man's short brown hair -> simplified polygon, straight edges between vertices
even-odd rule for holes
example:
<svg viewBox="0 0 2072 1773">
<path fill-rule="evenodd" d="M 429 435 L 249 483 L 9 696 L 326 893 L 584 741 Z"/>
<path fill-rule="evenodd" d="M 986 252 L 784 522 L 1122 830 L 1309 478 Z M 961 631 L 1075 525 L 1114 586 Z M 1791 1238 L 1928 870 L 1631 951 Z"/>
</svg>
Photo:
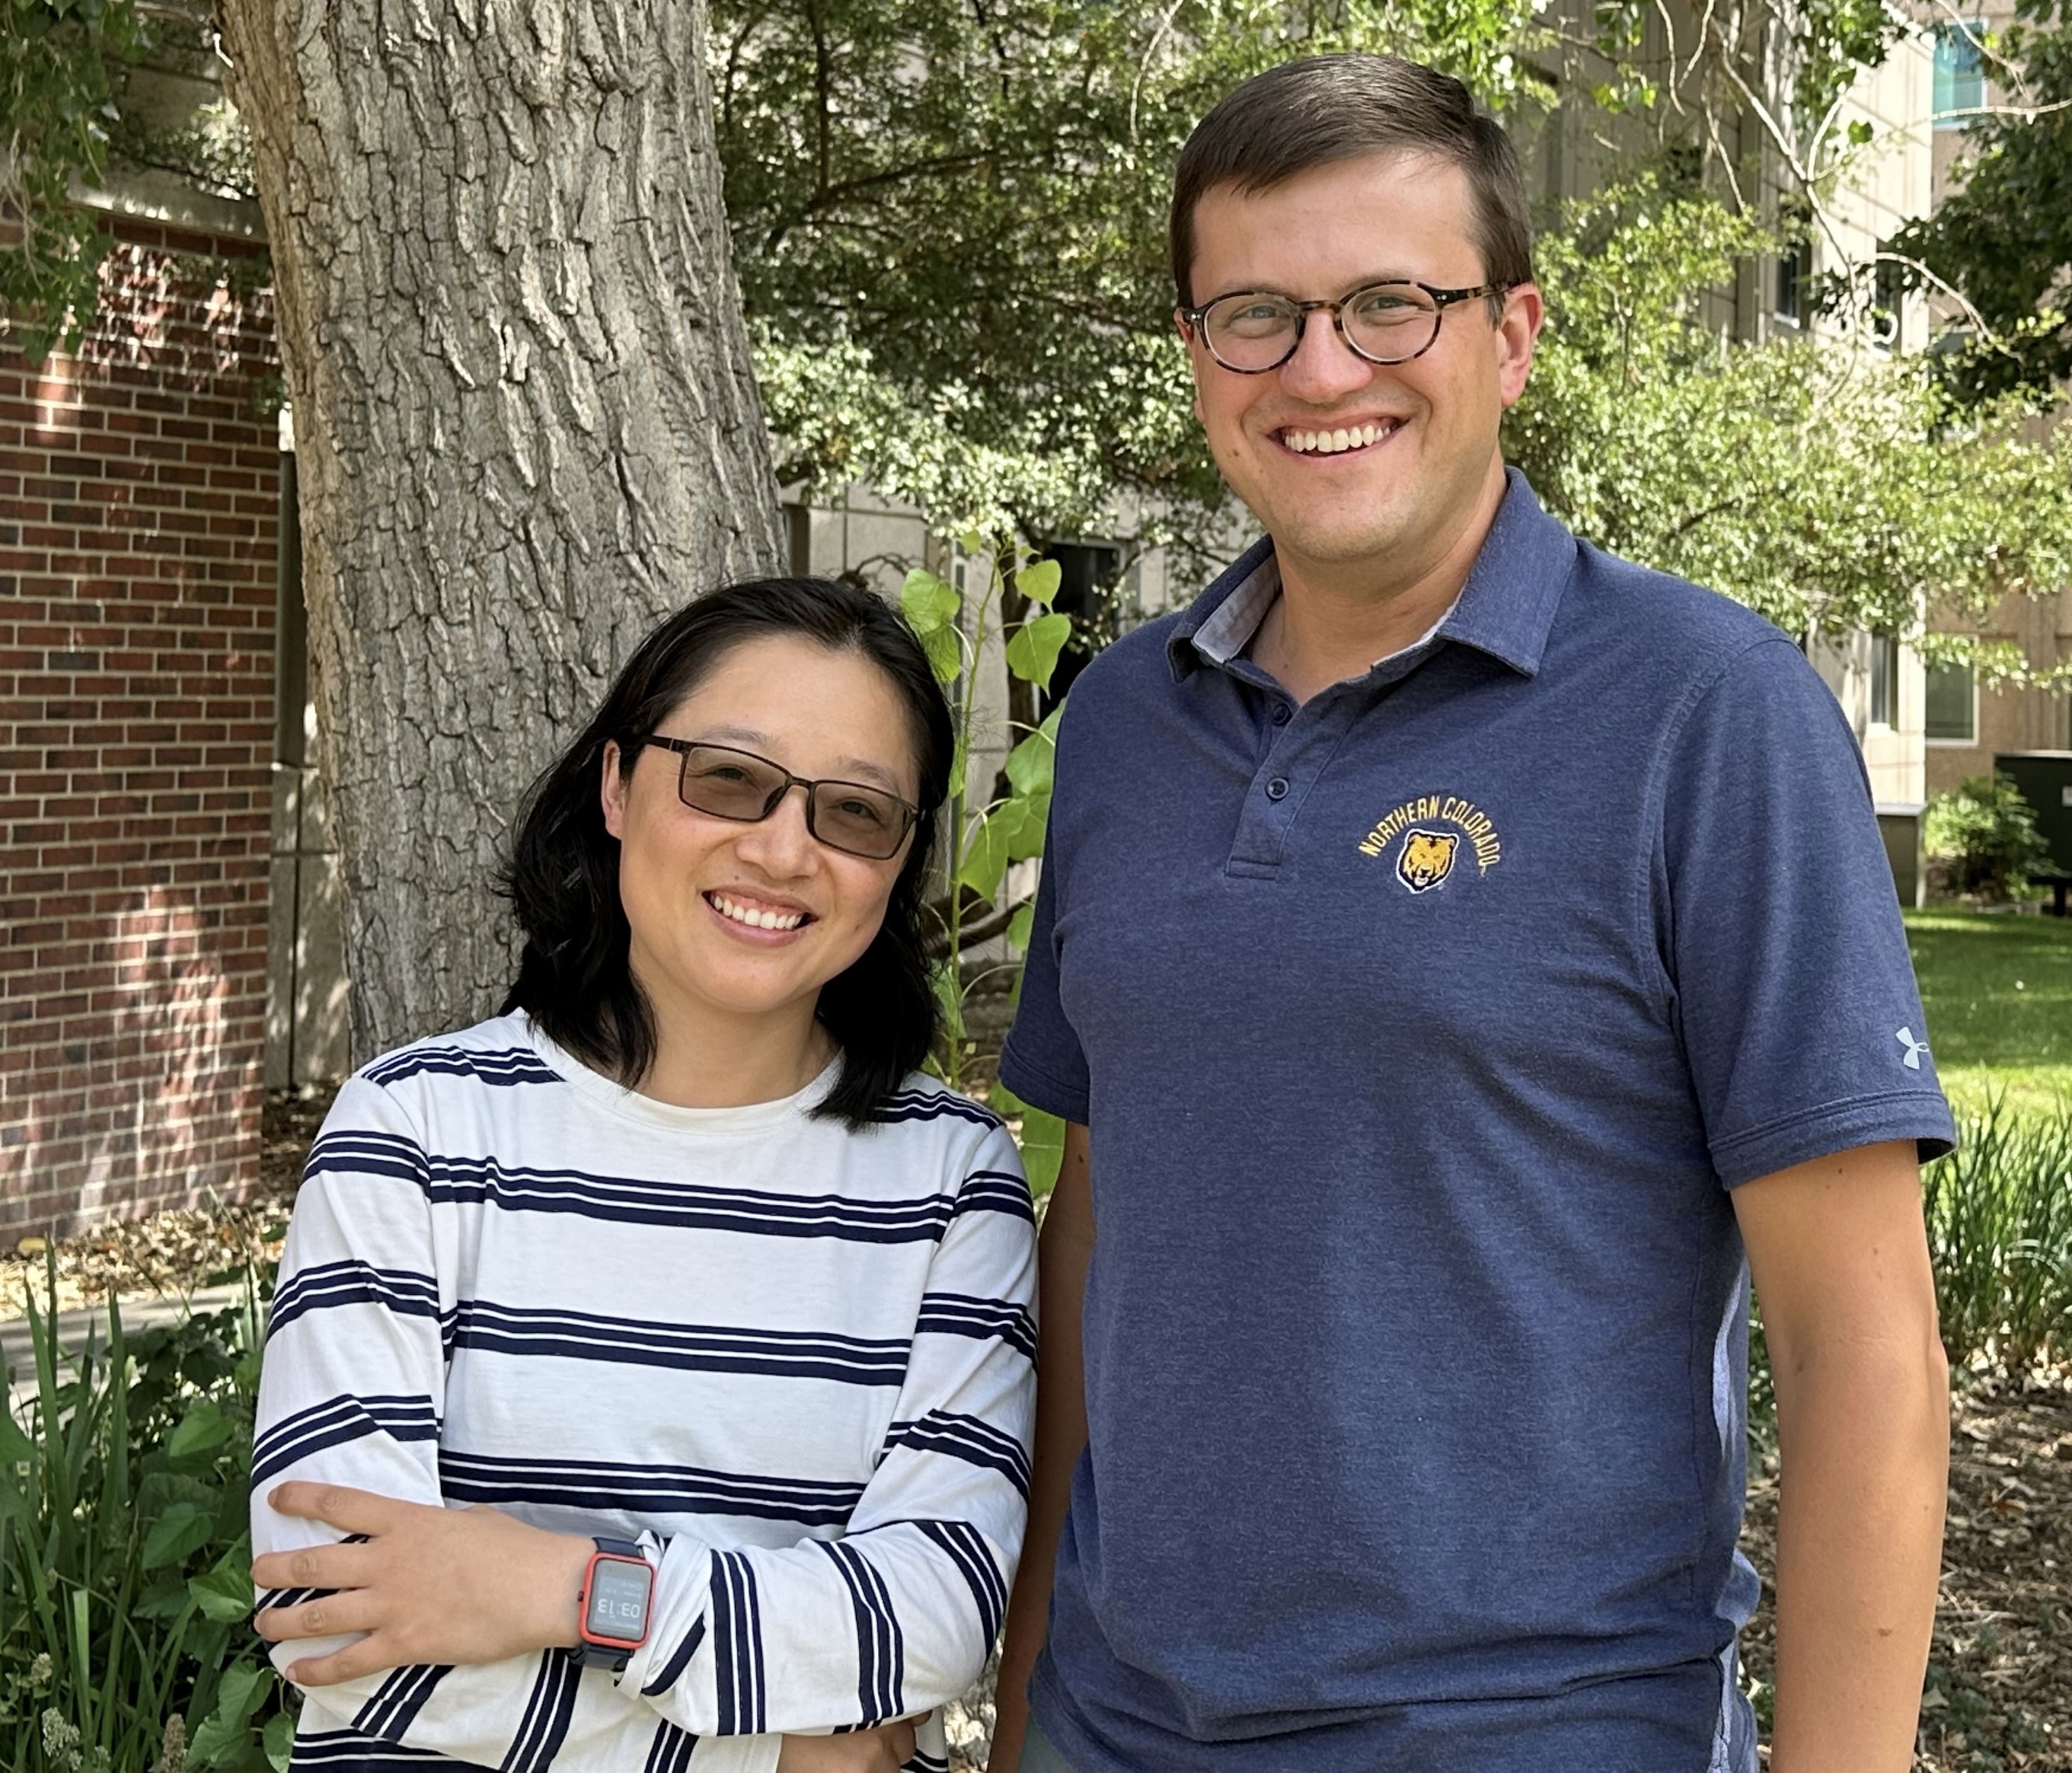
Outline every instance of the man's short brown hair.
<svg viewBox="0 0 2072 1773">
<path fill-rule="evenodd" d="M 1253 77 L 1226 95 L 1196 126 L 1178 160 L 1170 222 L 1172 267 L 1181 306 L 1191 306 L 1195 211 L 1207 191 L 1227 186 L 1244 195 L 1265 191 L 1322 165 L 1379 154 L 1421 153 L 1462 168 L 1474 195 L 1470 232 L 1483 257 L 1486 281 L 1507 285 L 1532 281 L 1531 231 L 1517 157 L 1499 124 L 1478 109 L 1462 83 L 1424 65 L 1387 55 L 1343 53 L 1295 60 Z"/>
</svg>

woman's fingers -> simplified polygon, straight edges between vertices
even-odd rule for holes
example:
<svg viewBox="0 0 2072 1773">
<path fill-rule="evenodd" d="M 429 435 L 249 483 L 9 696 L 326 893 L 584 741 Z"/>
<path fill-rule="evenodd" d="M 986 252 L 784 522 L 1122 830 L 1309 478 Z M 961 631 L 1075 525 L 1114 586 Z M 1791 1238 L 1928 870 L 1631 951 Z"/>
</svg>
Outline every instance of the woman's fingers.
<svg viewBox="0 0 2072 1773">
<path fill-rule="evenodd" d="M 331 1543 L 262 1554 L 252 1564 L 251 1574 L 258 1587 L 276 1590 L 302 1588 L 338 1589 L 360 1586 L 368 1578 L 370 1547 L 360 1544 Z"/>
<path fill-rule="evenodd" d="M 380 1634 L 374 1634 L 325 1656 L 298 1660 L 285 1671 L 287 1680 L 302 1687 L 323 1687 L 409 1664 L 409 1654 L 388 1648 Z"/>
<path fill-rule="evenodd" d="M 380 1623 L 377 1608 L 362 1590 L 349 1590 L 321 1596 L 294 1606 L 266 1607 L 256 1615 L 254 1626 L 260 1636 L 271 1641 L 327 1636 L 342 1633 L 373 1631 Z"/>
<path fill-rule="evenodd" d="M 390 1529 L 406 1512 L 425 1507 L 347 1486 L 292 1481 L 277 1486 L 268 1496 L 269 1504 L 278 1513 L 320 1521 L 347 1533 L 376 1534 Z"/>
</svg>

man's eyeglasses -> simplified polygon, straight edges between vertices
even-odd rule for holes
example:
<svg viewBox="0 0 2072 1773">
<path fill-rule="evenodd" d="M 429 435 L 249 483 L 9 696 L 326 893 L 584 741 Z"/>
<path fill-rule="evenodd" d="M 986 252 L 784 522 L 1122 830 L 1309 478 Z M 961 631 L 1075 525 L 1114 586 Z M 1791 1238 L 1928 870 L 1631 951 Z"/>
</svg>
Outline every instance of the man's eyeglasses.
<svg viewBox="0 0 2072 1773">
<path fill-rule="evenodd" d="M 735 748 L 651 735 L 635 742 L 664 749 L 680 754 L 679 796 L 685 806 L 713 816 L 739 823 L 758 823 L 772 814 L 792 786 L 806 790 L 806 828 L 816 840 L 845 852 L 872 860 L 888 860 L 897 853 L 920 814 L 918 808 L 882 789 L 850 782 L 799 778 L 770 759 Z"/>
<path fill-rule="evenodd" d="M 1343 342 L 1358 355 L 1379 366 L 1401 363 L 1420 356 L 1437 342 L 1445 310 L 1460 302 L 1506 296 L 1517 285 L 1493 283 L 1470 288 L 1438 289 L 1414 281 L 1387 281 L 1363 287 L 1337 301 L 1301 301 L 1267 292 L 1235 292 L 1179 313 L 1201 339 L 1218 364 L 1240 374 L 1262 374 L 1277 369 L 1296 354 L 1310 313 L 1328 310 Z"/>
</svg>

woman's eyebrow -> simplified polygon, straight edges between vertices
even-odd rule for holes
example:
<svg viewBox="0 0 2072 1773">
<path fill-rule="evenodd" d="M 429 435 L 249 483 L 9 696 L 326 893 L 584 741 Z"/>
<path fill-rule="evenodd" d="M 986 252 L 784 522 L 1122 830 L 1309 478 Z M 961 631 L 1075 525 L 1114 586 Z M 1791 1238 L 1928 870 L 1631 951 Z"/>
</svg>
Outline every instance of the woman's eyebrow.
<svg viewBox="0 0 2072 1773">
<path fill-rule="evenodd" d="M 889 792 L 902 795 L 905 793 L 897 773 L 877 762 L 853 756 L 838 759 L 836 767 L 840 774 L 825 779 L 853 780 L 883 786 Z M 776 743 L 771 736 L 758 730 L 723 724 L 703 730 L 695 736 L 698 742 L 738 745 L 746 749 L 767 748 Z"/>
</svg>

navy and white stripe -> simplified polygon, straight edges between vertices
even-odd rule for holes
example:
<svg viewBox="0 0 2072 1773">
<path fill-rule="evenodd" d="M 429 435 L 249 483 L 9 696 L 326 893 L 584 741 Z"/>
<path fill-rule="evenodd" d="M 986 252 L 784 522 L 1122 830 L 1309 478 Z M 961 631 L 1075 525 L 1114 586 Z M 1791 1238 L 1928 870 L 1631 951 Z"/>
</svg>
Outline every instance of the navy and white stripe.
<svg viewBox="0 0 2072 1773">
<path fill-rule="evenodd" d="M 916 1751 L 902 1767 L 899 1773 L 949 1773 L 949 1762 L 947 1757 L 936 1755 L 926 1750 L 917 1748 Z"/>
<path fill-rule="evenodd" d="M 428 1766 L 453 1766 L 450 1759 L 434 1752 L 390 1742 L 353 1730 L 298 1731 L 292 1746 L 290 1768 L 321 1768 L 324 1773 L 397 1773 L 397 1770 L 418 1770 Z"/>
<path fill-rule="evenodd" d="M 429 1073 L 467 1077 L 494 1087 L 532 1084 L 561 1086 L 564 1081 L 528 1046 L 487 1052 L 462 1046 L 420 1044 L 384 1057 L 365 1067 L 362 1074 L 368 1081 L 387 1087 Z"/>
<path fill-rule="evenodd" d="M 639 1689 L 643 1697 L 652 1697 L 667 1690 L 681 1678 L 690 1661 L 707 1636 L 707 1619 L 703 1615 L 696 1619 L 659 1671 Z"/>
<path fill-rule="evenodd" d="M 442 1680 L 453 1671 L 449 1665 L 408 1665 L 393 1670 L 372 1699 L 355 1715 L 354 1728 L 389 1741 L 400 1741 Z"/>
<path fill-rule="evenodd" d="M 500 1767 L 500 1773 L 542 1773 L 552 1765 L 566 1735 L 577 1699 L 582 1670 L 576 1659 L 565 1650 L 553 1648 L 541 1652 L 530 1698 L 518 1732 Z"/>
<path fill-rule="evenodd" d="M 484 1348 L 509 1354 L 602 1361 L 660 1368 L 817 1378 L 850 1384 L 898 1386 L 904 1378 L 910 1344 L 906 1340 L 869 1339 L 820 1332 L 643 1322 L 566 1311 L 523 1309 L 476 1299 L 462 1303 L 454 1311 L 450 1340 L 454 1348 Z"/>
<path fill-rule="evenodd" d="M 866 1242 L 939 1241 L 955 1211 L 955 1202 L 940 1194 L 878 1201 L 834 1195 L 781 1196 L 760 1191 L 692 1184 L 678 1179 L 616 1176 L 570 1168 L 540 1168 L 506 1164 L 495 1158 L 426 1154 L 427 1197 L 435 1204 L 487 1204 L 505 1212 L 571 1214 L 610 1222 L 798 1238 L 832 1237 Z"/>
<path fill-rule="evenodd" d="M 966 1177 L 956 1198 L 954 1211 L 956 1215 L 977 1212 L 998 1212 L 1034 1224 L 1034 1205 L 1027 1182 L 1019 1173 L 980 1169 Z"/>
<path fill-rule="evenodd" d="M 860 1725 L 867 1728 L 904 1713 L 905 1650 L 901 1627 L 883 1578 L 871 1561 L 850 1541 L 822 1541 L 821 1548 L 840 1570 L 852 1600 L 858 1642 Z"/>
<path fill-rule="evenodd" d="M 933 1410 L 916 1422 L 894 1423 L 886 1436 L 886 1445 L 943 1453 L 1006 1476 L 1026 1502 L 1029 1484 L 1029 1455 L 1022 1442 L 976 1416 Z"/>
<path fill-rule="evenodd" d="M 708 1469 L 613 1463 L 524 1459 L 442 1449 L 439 1455 L 440 1485 L 447 1500 L 496 1506 L 521 1504 L 611 1514 L 632 1513 L 733 1515 L 793 1523 L 803 1528 L 838 1527 L 847 1521 L 863 1497 L 865 1484 L 737 1473 Z"/>
<path fill-rule="evenodd" d="M 265 1497 L 286 1474 L 439 1505 L 499 1507 L 556 1530 L 641 1540 L 656 1565 L 652 1634 L 616 1677 L 557 1652 L 480 1665 L 388 1670 L 306 1691 L 295 1764 L 335 1773 L 401 1773 L 429 1765 L 530 1773 L 730 1773 L 771 1764 L 780 1733 L 853 1730 L 941 1706 L 970 1684 L 998 1621 L 1022 1536 L 1034 1344 L 1032 1213 L 1011 1142 L 992 1114 L 915 1077 L 862 1134 L 812 1114 L 812 1094 L 741 1110 L 673 1110 L 586 1070 L 515 1015 L 389 1057 L 346 1084 L 312 1151 L 283 1254 L 256 1411 L 254 1550 L 290 1550 L 335 1538 L 321 1523 L 277 1515 Z M 943 1773 L 940 1718 L 923 1723 L 915 1767 Z M 275 1608 L 318 1599 L 314 1590 L 261 1595 Z M 307 1651 L 273 1645 L 277 1668 Z"/>
<path fill-rule="evenodd" d="M 975 1298 L 947 1293 L 931 1293 L 923 1296 L 916 1323 L 916 1332 L 963 1336 L 982 1341 L 999 1340 L 1033 1360 L 1037 1350 L 1036 1325 L 1032 1314 L 1018 1302 Z"/>
<path fill-rule="evenodd" d="M 980 1637 L 989 1652 L 1003 1625 L 1009 1594 L 1007 1581 L 997 1566 L 982 1534 L 968 1522 L 958 1520 L 917 1521 L 910 1525 L 940 1546 L 971 1588 L 979 1619 Z"/>
<path fill-rule="evenodd" d="M 439 1429 L 432 1399 L 429 1396 L 384 1396 L 329 1397 L 278 1422 L 255 1438 L 251 1480 L 255 1488 L 300 1459 L 367 1436 L 384 1434 L 400 1441 L 435 1440 Z"/>
<path fill-rule="evenodd" d="M 907 1090 L 894 1093 L 870 1114 L 873 1122 L 882 1124 L 955 1118 L 989 1130 L 1001 1129 L 1005 1123 L 990 1110 L 961 1095 L 942 1090 Z"/>
<path fill-rule="evenodd" d="M 656 1728 L 642 1773 L 689 1773 L 697 1738 L 664 1721 Z"/>
<path fill-rule="evenodd" d="M 754 1570 L 750 1560 L 739 1553 L 712 1553 L 710 1603 L 715 1659 L 719 1735 L 757 1734 L 764 1731 L 767 1696 L 762 1629 Z"/>
<path fill-rule="evenodd" d="M 356 1304 L 376 1304 L 395 1315 L 438 1318 L 439 1303 L 437 1283 L 431 1275 L 398 1270 L 383 1270 L 355 1258 L 302 1269 L 277 1291 L 269 1308 L 267 1332 L 269 1336 L 308 1311 Z"/>
</svg>

